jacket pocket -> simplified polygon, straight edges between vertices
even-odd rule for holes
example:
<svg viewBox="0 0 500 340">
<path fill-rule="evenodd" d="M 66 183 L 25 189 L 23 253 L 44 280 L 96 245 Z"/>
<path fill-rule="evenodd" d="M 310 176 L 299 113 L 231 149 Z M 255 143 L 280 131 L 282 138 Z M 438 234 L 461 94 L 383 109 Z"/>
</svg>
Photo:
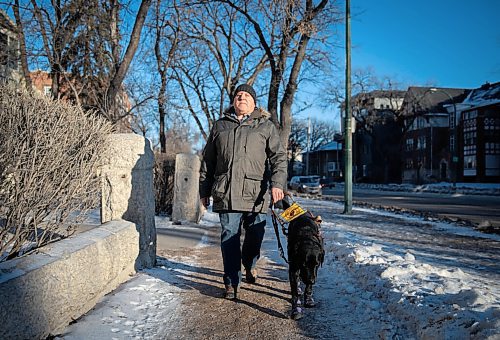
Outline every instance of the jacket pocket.
<svg viewBox="0 0 500 340">
<path fill-rule="evenodd" d="M 258 197 L 262 190 L 262 176 L 254 175 L 245 175 L 243 186 L 242 198 L 245 200 L 256 200 Z"/>
<path fill-rule="evenodd" d="M 222 201 L 227 191 L 228 183 L 228 178 L 227 174 L 223 174 L 215 177 L 215 180 L 212 189 L 212 195 L 214 202 Z"/>
</svg>

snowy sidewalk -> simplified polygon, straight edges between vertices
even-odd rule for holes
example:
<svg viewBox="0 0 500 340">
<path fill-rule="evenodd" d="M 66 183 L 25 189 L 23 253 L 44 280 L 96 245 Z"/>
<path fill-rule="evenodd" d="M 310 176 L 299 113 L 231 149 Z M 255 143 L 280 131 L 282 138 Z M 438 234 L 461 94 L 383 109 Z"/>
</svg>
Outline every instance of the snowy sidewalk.
<svg viewBox="0 0 500 340">
<path fill-rule="evenodd" d="M 204 217 L 202 227 L 206 228 L 205 238 L 196 246 L 165 251 L 157 267 L 140 273 L 109 295 L 89 313 L 69 327 L 61 337 L 65 339 L 152 339 L 175 338 L 256 338 L 264 336 L 278 338 L 347 338 L 366 339 L 379 338 L 494 339 L 500 337 L 500 236 L 483 234 L 466 228 L 368 209 L 354 209 L 352 216 L 341 214 L 343 206 L 334 202 L 298 199 L 302 205 L 322 217 L 327 256 L 315 287 L 316 297 L 320 304 L 316 309 L 306 311 L 306 316 L 296 323 L 286 318 L 289 307 L 286 265 L 279 256 L 273 231 L 269 228 L 266 233 L 263 258 L 258 264 L 264 275 L 261 286 L 243 286 L 243 303 L 231 304 L 220 298 L 221 286 L 220 254 L 218 248 L 218 220 L 215 214 L 208 212 Z M 175 226 L 164 219 L 157 218 L 157 227 L 183 231 L 184 226 Z M 248 325 L 236 317 L 262 325 L 260 334 L 248 333 Z M 222 320 L 233 317 L 234 329 L 224 327 Z"/>
</svg>

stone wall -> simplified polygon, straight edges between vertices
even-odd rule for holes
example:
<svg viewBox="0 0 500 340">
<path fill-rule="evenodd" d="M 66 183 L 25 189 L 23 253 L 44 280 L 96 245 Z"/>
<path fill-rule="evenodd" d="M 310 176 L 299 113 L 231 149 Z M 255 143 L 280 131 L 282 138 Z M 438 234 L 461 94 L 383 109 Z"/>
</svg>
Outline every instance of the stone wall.
<svg viewBox="0 0 500 340">
<path fill-rule="evenodd" d="M 80 317 L 96 305 L 99 300 L 131 277 L 137 269 L 154 266 L 156 258 L 156 249 L 155 206 L 153 184 L 153 173 L 154 157 L 149 140 L 135 134 L 113 134 L 108 137 L 109 151 L 103 155 L 100 171 L 102 182 L 101 226 L 40 248 L 36 253 L 0 263 L 0 339 L 42 339 L 62 332 L 70 322 Z"/>
<path fill-rule="evenodd" d="M 148 139 L 134 134 L 111 134 L 108 139 L 109 147 L 108 151 L 102 158 L 101 174 L 102 182 L 101 213 L 101 223 L 116 219 L 122 219 L 133 222 L 137 225 L 140 236 L 139 244 L 140 253 L 136 263 L 136 269 L 151 267 L 155 265 L 156 257 L 155 199 L 154 195 L 153 178 L 154 156 L 151 145 Z"/>
<path fill-rule="evenodd" d="M 202 218 L 199 194 L 199 177 L 201 161 L 197 155 L 189 154 L 177 154 L 176 158 L 175 167 L 174 197 L 172 215 L 172 220 L 176 222 L 185 221 L 197 223 Z"/>
<path fill-rule="evenodd" d="M 126 281 L 135 273 L 135 262 L 139 254 L 139 235 L 136 225 L 127 221 L 110 221 L 99 227 L 41 248 L 37 253 L 0 263 L 0 339 L 39 339 L 62 332 L 72 320 L 75 320 L 95 306 L 100 299 Z"/>
</svg>

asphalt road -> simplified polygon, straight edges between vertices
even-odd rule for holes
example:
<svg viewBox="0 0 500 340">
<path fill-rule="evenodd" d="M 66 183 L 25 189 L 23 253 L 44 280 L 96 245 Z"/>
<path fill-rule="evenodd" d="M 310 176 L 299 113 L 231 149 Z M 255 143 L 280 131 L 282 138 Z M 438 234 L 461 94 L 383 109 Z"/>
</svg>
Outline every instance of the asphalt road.
<svg viewBox="0 0 500 340">
<path fill-rule="evenodd" d="M 428 193 L 396 192 L 375 190 L 359 189 L 353 188 L 353 204 L 361 202 L 370 204 L 376 206 L 390 206 L 425 213 L 429 213 L 442 217 L 454 219 L 458 218 L 472 223 L 477 226 L 485 226 L 490 225 L 496 228 L 500 227 L 500 196 L 494 196 L 467 195 L 459 194 L 436 194 Z M 342 186 L 341 188 L 323 189 L 323 196 L 331 196 L 335 199 L 344 201 L 344 190 Z"/>
</svg>

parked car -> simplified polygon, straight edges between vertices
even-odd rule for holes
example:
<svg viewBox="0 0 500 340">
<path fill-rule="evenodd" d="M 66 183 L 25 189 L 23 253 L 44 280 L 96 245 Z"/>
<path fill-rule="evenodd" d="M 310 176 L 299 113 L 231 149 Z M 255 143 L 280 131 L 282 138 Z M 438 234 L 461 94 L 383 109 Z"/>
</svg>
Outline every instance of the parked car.
<svg viewBox="0 0 500 340">
<path fill-rule="evenodd" d="M 296 190 L 299 193 L 304 193 L 316 195 L 322 195 L 322 190 L 320 182 L 319 176 L 295 176 L 290 179 L 288 187 L 292 190 Z"/>
</svg>

